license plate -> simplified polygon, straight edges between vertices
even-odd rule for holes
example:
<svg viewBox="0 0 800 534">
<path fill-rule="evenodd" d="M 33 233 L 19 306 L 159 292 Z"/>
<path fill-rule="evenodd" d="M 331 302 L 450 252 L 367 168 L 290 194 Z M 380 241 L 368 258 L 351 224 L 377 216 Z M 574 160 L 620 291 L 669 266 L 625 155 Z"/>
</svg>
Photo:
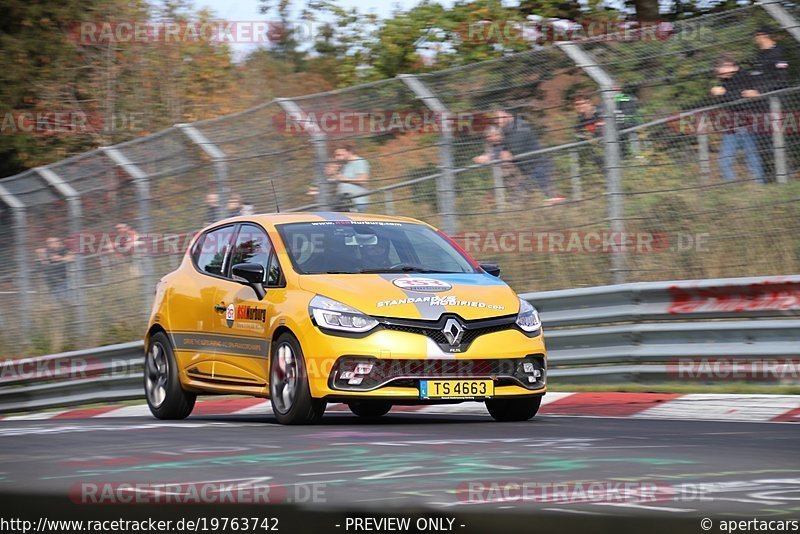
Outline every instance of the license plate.
<svg viewBox="0 0 800 534">
<path fill-rule="evenodd" d="M 424 399 L 464 399 L 490 397 L 494 395 L 494 382 L 490 379 L 483 379 L 479 380 L 420 380 L 420 397 Z"/>
</svg>

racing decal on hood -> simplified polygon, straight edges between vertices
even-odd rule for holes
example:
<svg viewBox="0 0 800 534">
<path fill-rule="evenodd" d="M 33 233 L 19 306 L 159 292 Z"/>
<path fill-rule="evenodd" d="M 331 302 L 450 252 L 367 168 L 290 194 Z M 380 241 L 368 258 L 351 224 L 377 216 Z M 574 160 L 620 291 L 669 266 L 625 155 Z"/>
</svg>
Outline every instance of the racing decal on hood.
<svg viewBox="0 0 800 534">
<path fill-rule="evenodd" d="M 413 302 L 419 313 L 421 318 L 426 319 L 438 319 L 447 309 L 439 302 L 434 304 L 429 302 L 426 304 L 415 302 Z M 402 287 L 394 282 L 397 280 L 407 280 L 412 278 L 409 276 L 402 276 L 382 274 L 381 277 L 388 281 L 391 281 L 394 285 L 402 290 L 406 297 L 412 299 L 416 297 L 414 292 Z"/>
<path fill-rule="evenodd" d="M 446 291 L 452 289 L 452 285 L 446 282 L 430 278 L 408 277 L 399 277 L 391 281 L 394 285 L 406 291 L 421 292 L 437 292 Z"/>
<path fill-rule="evenodd" d="M 393 306 L 407 304 L 426 304 L 430 306 L 455 306 L 466 307 L 483 308 L 501 311 L 505 309 L 505 306 L 476 301 L 471 301 L 461 300 L 455 295 L 440 296 L 410 297 L 403 299 L 397 299 L 380 301 L 376 303 L 377 307 Z"/>
</svg>

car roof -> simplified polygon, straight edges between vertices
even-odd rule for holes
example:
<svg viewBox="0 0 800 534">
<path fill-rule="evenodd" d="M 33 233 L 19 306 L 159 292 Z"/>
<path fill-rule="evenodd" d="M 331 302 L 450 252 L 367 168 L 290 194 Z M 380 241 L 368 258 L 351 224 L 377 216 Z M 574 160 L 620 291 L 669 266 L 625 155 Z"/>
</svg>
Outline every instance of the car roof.
<svg viewBox="0 0 800 534">
<path fill-rule="evenodd" d="M 216 222 L 211 226 L 215 226 L 224 222 L 228 223 L 239 222 L 255 222 L 267 226 L 271 226 L 290 223 L 333 221 L 358 221 L 381 222 L 400 222 L 422 224 L 428 224 L 413 218 L 372 214 L 367 214 L 344 212 L 287 212 L 285 213 L 267 213 L 233 217 Z"/>
</svg>

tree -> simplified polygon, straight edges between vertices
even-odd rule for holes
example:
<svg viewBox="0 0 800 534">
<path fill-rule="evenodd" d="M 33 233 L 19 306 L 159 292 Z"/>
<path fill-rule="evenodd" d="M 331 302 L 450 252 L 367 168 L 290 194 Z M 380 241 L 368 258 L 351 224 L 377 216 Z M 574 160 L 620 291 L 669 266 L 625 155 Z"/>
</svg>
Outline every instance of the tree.
<svg viewBox="0 0 800 534">
<path fill-rule="evenodd" d="M 636 19 L 640 21 L 653 21 L 660 20 L 659 5 L 659 0 L 634 0 L 636 15 Z"/>
</svg>

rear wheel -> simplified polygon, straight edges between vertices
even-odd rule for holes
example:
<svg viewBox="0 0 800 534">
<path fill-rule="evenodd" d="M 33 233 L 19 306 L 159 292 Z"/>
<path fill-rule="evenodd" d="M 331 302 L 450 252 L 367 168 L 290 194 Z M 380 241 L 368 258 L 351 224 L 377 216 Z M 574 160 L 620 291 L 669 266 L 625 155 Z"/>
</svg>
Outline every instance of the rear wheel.
<svg viewBox="0 0 800 534">
<path fill-rule="evenodd" d="M 197 399 L 195 394 L 184 391 L 180 385 L 178 368 L 171 345 L 167 336 L 163 332 L 159 332 L 150 337 L 147 353 L 145 357 L 144 384 L 148 406 L 152 414 L 158 419 L 183 419 L 190 415 Z"/>
<path fill-rule="evenodd" d="M 486 406 L 489 413 L 495 420 L 504 422 L 517 421 L 527 421 L 536 415 L 541 404 L 542 396 L 516 399 L 495 399 L 486 401 Z"/>
<path fill-rule="evenodd" d="M 273 345 L 271 353 L 270 374 L 270 398 L 275 416 L 280 424 L 308 424 L 318 422 L 324 413 L 326 401 L 312 398 L 308 381 L 305 363 L 301 348 L 298 341 L 290 334 L 284 332 Z"/>
<path fill-rule="evenodd" d="M 356 401 L 348 404 L 351 411 L 354 414 L 361 417 L 371 418 L 383 416 L 391 410 L 392 404 L 385 401 Z"/>
</svg>

